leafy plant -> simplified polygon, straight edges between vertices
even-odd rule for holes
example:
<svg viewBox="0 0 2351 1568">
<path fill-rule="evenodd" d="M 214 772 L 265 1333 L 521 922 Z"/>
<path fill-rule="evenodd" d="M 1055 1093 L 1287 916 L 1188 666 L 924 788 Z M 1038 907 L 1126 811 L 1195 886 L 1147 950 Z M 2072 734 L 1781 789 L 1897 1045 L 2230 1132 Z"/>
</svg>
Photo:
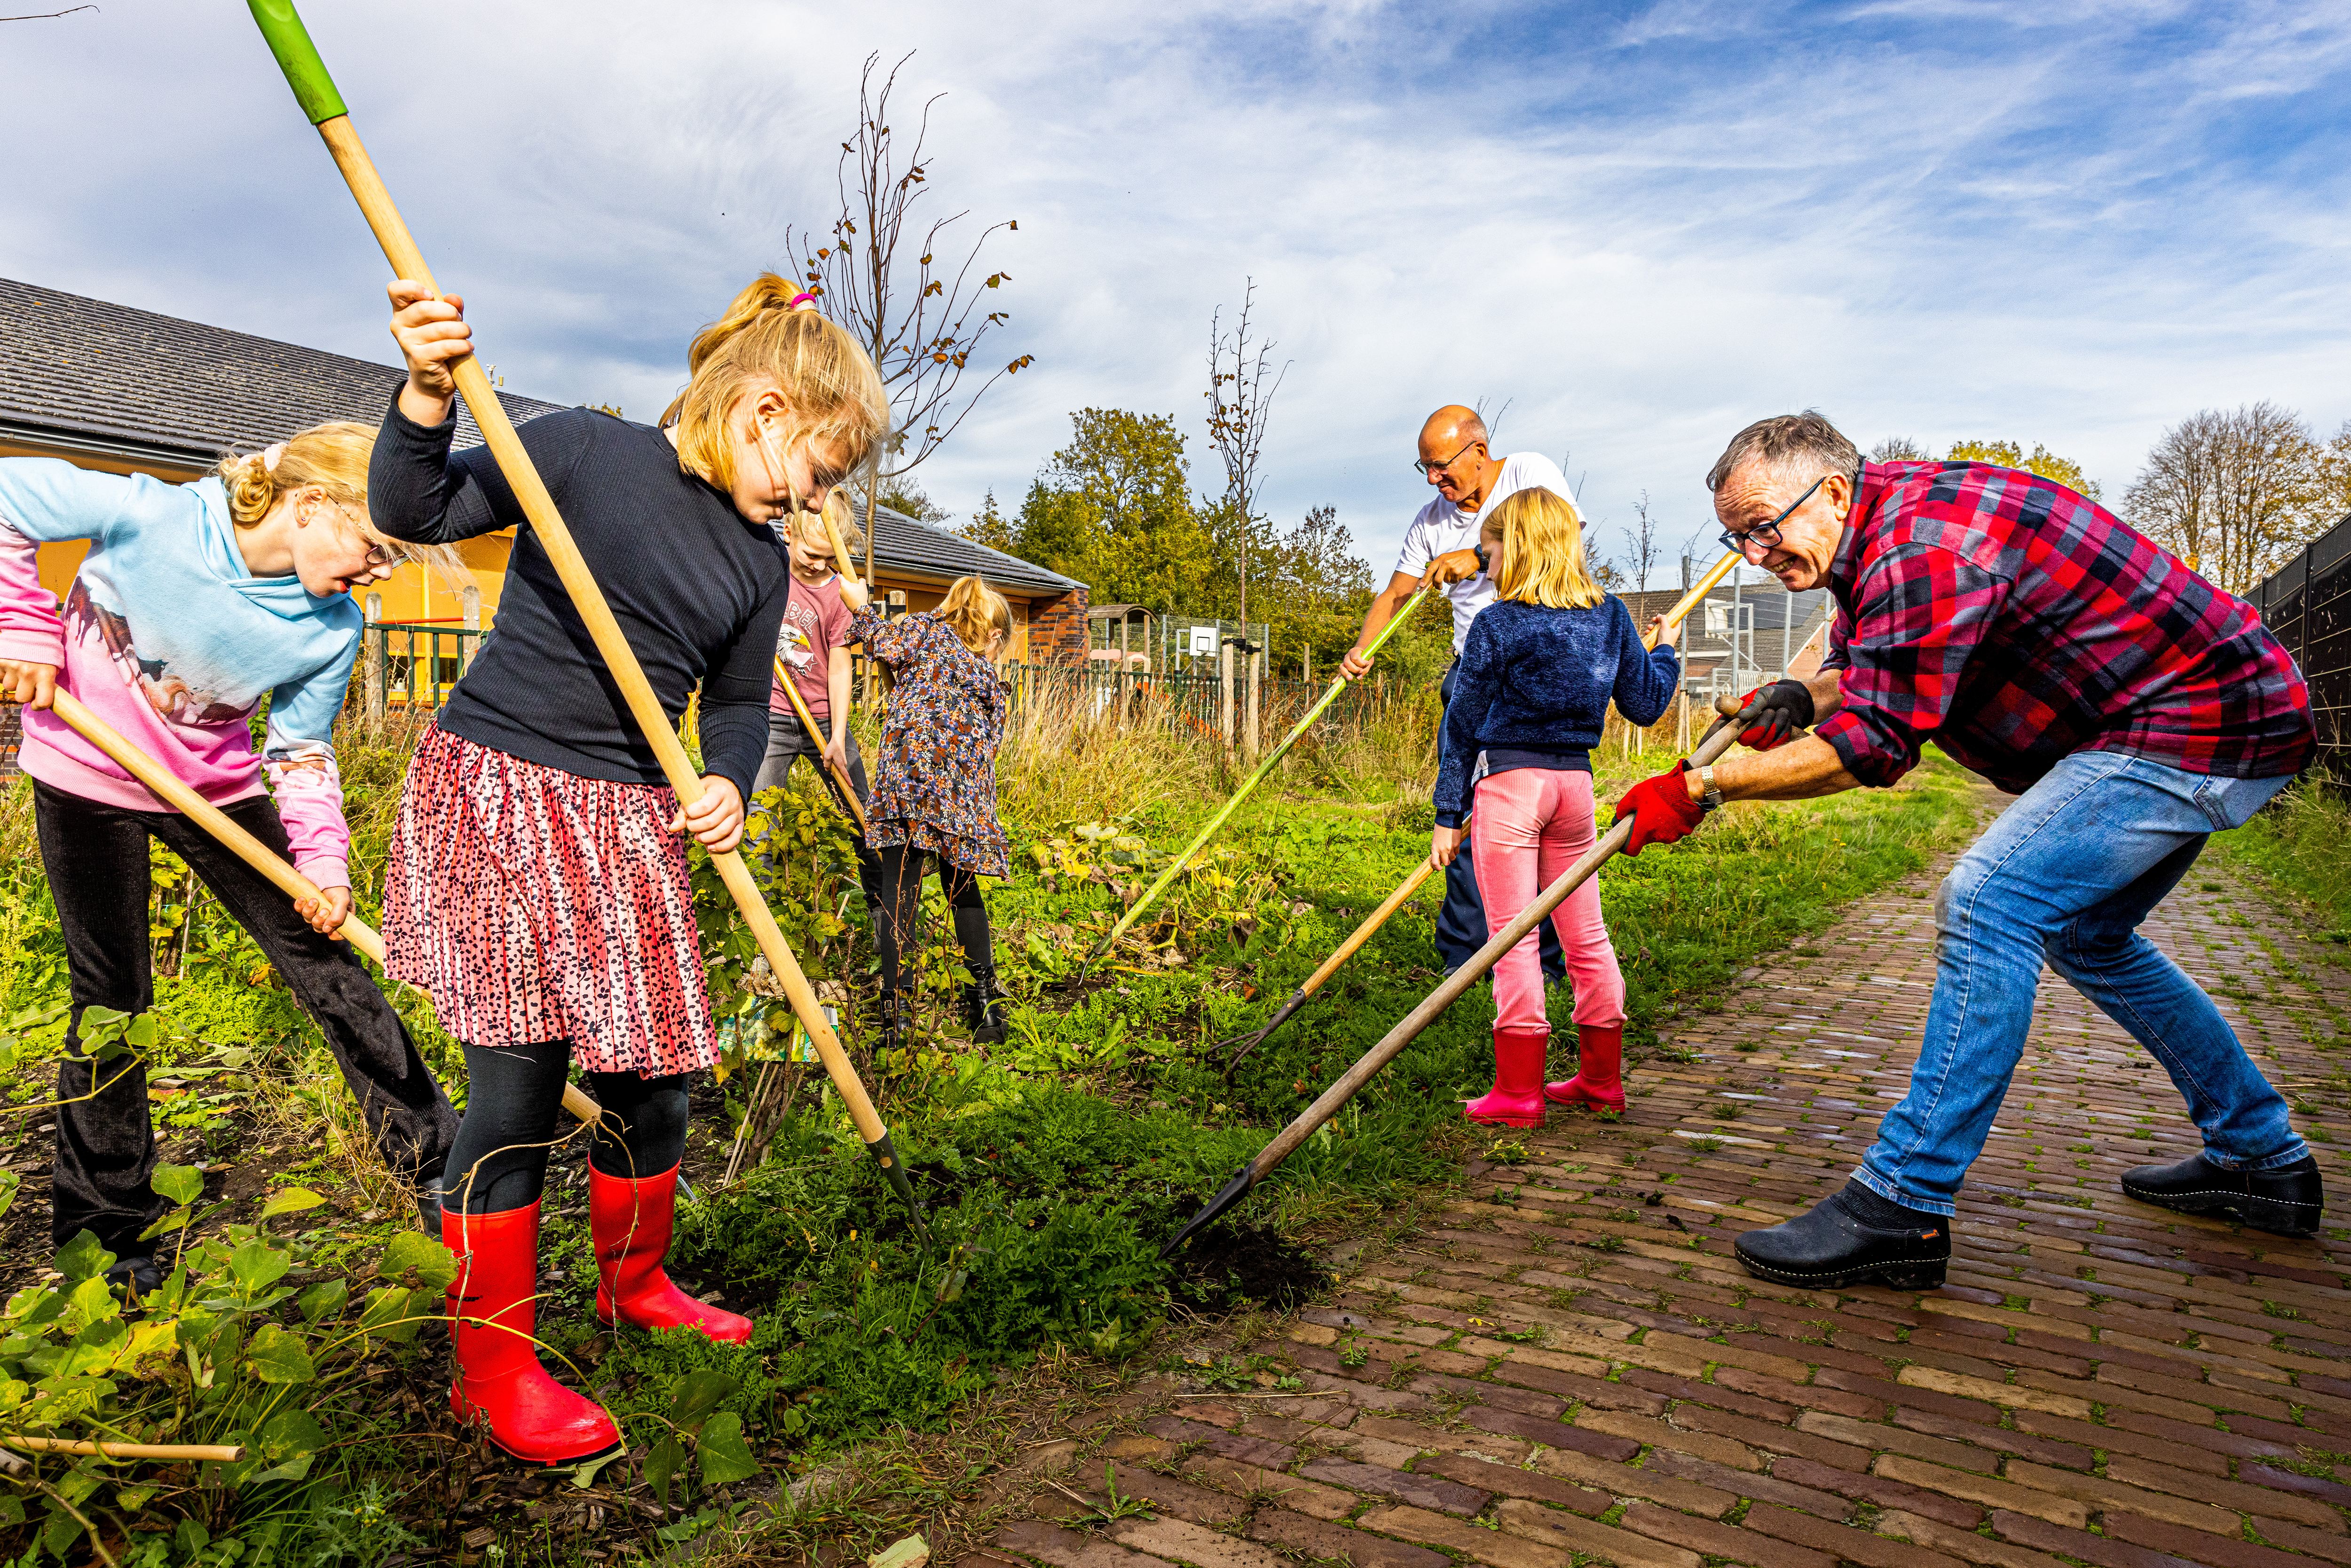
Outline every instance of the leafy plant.
<svg viewBox="0 0 2351 1568">
<path fill-rule="evenodd" d="M 354 1312 L 342 1273 L 309 1270 L 317 1239 L 273 1235 L 269 1222 L 319 1206 L 318 1195 L 296 1186 L 273 1195 L 252 1225 L 234 1225 L 183 1248 L 171 1274 L 131 1312 L 110 1289 L 105 1272 L 117 1260 L 85 1230 L 58 1252 L 59 1283 L 20 1290 L 0 1311 L 0 1428 L 14 1437 L 236 1446 L 241 1458 L 131 1469 L 97 1456 L 30 1452 L 26 1469 L 0 1484 L 0 1541 L 64 1557 L 78 1542 L 137 1518 L 145 1529 L 162 1522 L 191 1557 L 232 1536 L 265 1553 L 308 1529 L 328 1528 L 337 1487 L 309 1479 L 333 1425 L 348 1430 L 363 1365 L 382 1346 L 409 1341 L 455 1269 L 445 1248 L 416 1232 L 396 1238 L 377 1263 L 380 1284 Z M 152 1185 L 175 1206 L 146 1236 L 183 1233 L 223 1207 L 200 1207 L 203 1176 L 188 1166 L 160 1166 Z"/>
</svg>

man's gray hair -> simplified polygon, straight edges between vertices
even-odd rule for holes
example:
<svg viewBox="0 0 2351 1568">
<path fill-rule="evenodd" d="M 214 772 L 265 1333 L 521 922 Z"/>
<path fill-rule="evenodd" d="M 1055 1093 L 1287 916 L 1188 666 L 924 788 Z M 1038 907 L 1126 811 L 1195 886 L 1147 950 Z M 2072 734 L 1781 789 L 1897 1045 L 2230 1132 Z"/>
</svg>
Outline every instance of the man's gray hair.
<svg viewBox="0 0 2351 1568">
<path fill-rule="evenodd" d="M 1803 468 L 1807 479 L 1830 472 L 1856 476 L 1862 461 L 1856 446 L 1815 409 L 1798 413 L 1775 416 L 1756 422 L 1736 434 L 1705 477 L 1708 489 L 1716 492 L 1736 469 L 1751 461 L 1761 461 L 1778 474 Z"/>
</svg>

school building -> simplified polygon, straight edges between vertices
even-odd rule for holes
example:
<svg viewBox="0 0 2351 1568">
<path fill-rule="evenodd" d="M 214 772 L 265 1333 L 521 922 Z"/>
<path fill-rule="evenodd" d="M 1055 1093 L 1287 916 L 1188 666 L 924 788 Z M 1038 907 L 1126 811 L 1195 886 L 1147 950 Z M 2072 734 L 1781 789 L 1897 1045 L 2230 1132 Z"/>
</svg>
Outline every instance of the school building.
<svg viewBox="0 0 2351 1568">
<path fill-rule="evenodd" d="M 0 278 L 0 456 L 51 456 L 90 468 L 182 482 L 202 476 L 228 451 L 255 451 L 309 425 L 334 419 L 379 424 L 403 372 L 397 368 Z M 1031 663 L 1082 663 L 1089 644 L 1085 584 L 883 507 L 872 527 L 875 585 L 913 611 L 935 607 L 956 577 L 977 573 L 1012 603 L 1016 620 L 1014 658 Z M 465 620 L 460 594 L 428 572 L 406 564 L 377 589 L 385 622 L 458 628 Z M 459 549 L 479 597 L 481 622 L 492 625 L 513 534 L 509 529 L 465 542 Z M 63 596 L 87 548 L 78 543 L 43 547 L 38 555 L 43 583 Z M 517 425 L 562 406 L 502 391 L 499 399 Z M 478 445 L 480 434 L 461 403 L 455 445 Z"/>
</svg>

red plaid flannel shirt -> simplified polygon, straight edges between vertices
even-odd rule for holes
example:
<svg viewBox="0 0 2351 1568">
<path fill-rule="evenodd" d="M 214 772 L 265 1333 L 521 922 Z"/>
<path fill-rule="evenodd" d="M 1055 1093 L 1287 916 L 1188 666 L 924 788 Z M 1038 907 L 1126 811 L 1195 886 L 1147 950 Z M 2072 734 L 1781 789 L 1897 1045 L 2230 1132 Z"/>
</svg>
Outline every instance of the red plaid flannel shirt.
<svg viewBox="0 0 2351 1568">
<path fill-rule="evenodd" d="M 2248 603 L 2215 587 L 2102 507 L 2043 477 L 1988 464 L 1957 462 L 1866 464 L 1829 583 L 1838 608 L 1823 667 L 1842 668 L 1842 709 L 1816 728 L 1865 785 L 1887 786 L 1917 764 L 1926 740 L 2013 794 L 2077 750 L 2136 754 L 2190 772 L 2252 779 L 2294 774 L 2309 760 L 2314 738 L 2309 695 L 2300 671 Z"/>
</svg>

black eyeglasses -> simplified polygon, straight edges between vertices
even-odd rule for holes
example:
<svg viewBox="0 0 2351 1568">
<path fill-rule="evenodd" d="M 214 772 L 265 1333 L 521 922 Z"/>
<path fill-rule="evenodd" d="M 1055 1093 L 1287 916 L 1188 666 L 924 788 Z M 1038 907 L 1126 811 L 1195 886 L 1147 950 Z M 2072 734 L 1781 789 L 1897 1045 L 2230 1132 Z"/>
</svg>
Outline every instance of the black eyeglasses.
<svg viewBox="0 0 2351 1568">
<path fill-rule="evenodd" d="M 1768 550 L 1782 543 L 1781 524 L 1796 510 L 1802 506 L 1830 476 L 1824 475 L 1810 486 L 1793 502 L 1769 521 L 1742 531 L 1724 531 L 1719 538 L 1725 549 L 1743 553 L 1750 541 Z"/>
<path fill-rule="evenodd" d="M 1412 465 L 1426 478 L 1448 468 L 1463 455 L 1483 443 L 1474 440 L 1459 449 L 1451 456 L 1440 462 L 1415 459 Z"/>
</svg>

